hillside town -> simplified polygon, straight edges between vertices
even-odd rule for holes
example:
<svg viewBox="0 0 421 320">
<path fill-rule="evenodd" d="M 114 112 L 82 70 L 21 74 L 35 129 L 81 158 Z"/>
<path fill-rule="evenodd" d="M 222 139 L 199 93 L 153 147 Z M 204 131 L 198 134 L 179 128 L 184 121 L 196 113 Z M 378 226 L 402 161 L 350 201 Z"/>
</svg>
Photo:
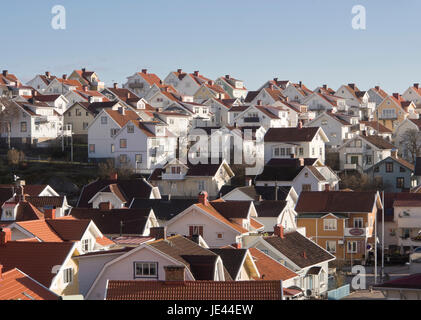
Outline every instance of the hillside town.
<svg viewBox="0 0 421 320">
<path fill-rule="evenodd" d="M 226 73 L 214 80 L 196 70 L 173 69 L 164 78 L 146 69 L 134 72 L 120 83 L 105 84 L 98 73 L 83 67 L 62 75 L 44 71 L 23 84 L 12 70 L 1 70 L 0 82 L 0 300 L 319 300 L 346 299 L 358 294 L 370 299 L 421 299 L 421 85 L 411 83 L 403 93 L 387 92 L 379 86 L 360 89 L 356 83 L 346 83 L 335 89 L 322 82 L 312 90 L 303 82 L 274 77 L 250 91 L 245 80 Z M 355 265 L 364 268 L 365 286 L 353 287 Z"/>
</svg>

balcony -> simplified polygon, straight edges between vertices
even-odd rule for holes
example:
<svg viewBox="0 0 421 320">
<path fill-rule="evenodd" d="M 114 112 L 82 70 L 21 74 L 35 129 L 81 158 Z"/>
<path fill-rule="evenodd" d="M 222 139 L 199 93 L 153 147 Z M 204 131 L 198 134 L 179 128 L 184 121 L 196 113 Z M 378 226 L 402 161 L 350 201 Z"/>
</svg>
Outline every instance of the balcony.
<svg viewBox="0 0 421 320">
<path fill-rule="evenodd" d="M 344 231 L 344 236 L 347 237 L 365 237 L 369 236 L 369 228 L 345 228 Z"/>
<path fill-rule="evenodd" d="M 363 148 L 361 147 L 349 147 L 345 148 L 345 153 L 348 154 L 363 154 L 364 152 Z"/>
<path fill-rule="evenodd" d="M 379 119 L 384 120 L 397 120 L 397 116 L 396 114 L 388 115 L 381 114 L 379 117 Z"/>
<path fill-rule="evenodd" d="M 141 89 L 145 86 L 144 85 L 143 83 L 130 83 L 129 82 L 128 87 L 132 89 L 138 88 Z"/>
<path fill-rule="evenodd" d="M 185 177 L 185 175 L 183 174 L 164 173 L 162 175 L 162 180 L 183 180 Z"/>
<path fill-rule="evenodd" d="M 246 123 L 259 123 L 260 121 L 259 117 L 246 117 L 242 120 Z"/>
<path fill-rule="evenodd" d="M 357 168 L 357 164 L 344 164 L 344 169 L 347 170 L 356 170 Z"/>
</svg>

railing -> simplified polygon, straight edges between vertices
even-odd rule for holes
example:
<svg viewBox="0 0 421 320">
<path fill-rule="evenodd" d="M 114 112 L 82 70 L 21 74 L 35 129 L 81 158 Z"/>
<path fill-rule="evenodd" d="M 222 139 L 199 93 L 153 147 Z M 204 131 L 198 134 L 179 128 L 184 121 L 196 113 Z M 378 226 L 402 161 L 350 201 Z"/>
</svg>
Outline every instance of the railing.
<svg viewBox="0 0 421 320">
<path fill-rule="evenodd" d="M 260 122 L 260 119 L 257 117 L 245 117 L 243 120 L 243 121 L 248 123 L 253 122 Z"/>
<path fill-rule="evenodd" d="M 347 170 L 356 170 L 357 168 L 357 164 L 344 164 L 344 169 Z"/>
<path fill-rule="evenodd" d="M 171 180 L 183 180 L 185 176 L 183 175 L 185 174 L 183 174 L 163 173 L 162 175 L 162 179 Z"/>
<path fill-rule="evenodd" d="M 345 285 L 336 289 L 328 291 L 327 296 L 329 301 L 330 300 L 339 300 L 344 298 L 350 294 L 350 285 L 348 284 L 346 285 Z"/>
<path fill-rule="evenodd" d="M 144 86 L 144 84 L 142 83 L 129 83 L 128 87 L 133 89 L 134 88 L 138 88 L 142 89 Z"/>
</svg>

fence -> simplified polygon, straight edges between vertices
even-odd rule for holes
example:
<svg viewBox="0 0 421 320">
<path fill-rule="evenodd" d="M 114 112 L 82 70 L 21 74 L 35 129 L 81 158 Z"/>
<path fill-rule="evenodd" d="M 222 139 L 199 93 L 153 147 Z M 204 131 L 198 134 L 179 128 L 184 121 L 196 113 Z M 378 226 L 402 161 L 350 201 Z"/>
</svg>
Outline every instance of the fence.
<svg viewBox="0 0 421 320">
<path fill-rule="evenodd" d="M 339 300 L 349 295 L 350 293 L 350 285 L 348 284 L 346 285 L 345 285 L 336 289 L 328 291 L 328 300 Z"/>
</svg>

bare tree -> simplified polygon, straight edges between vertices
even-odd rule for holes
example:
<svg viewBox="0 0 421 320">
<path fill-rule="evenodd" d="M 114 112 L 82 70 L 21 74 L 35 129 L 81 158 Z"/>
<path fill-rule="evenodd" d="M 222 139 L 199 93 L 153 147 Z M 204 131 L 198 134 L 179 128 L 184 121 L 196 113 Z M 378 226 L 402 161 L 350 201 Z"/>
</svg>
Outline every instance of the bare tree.
<svg viewBox="0 0 421 320">
<path fill-rule="evenodd" d="M 419 131 L 415 129 L 408 129 L 402 134 L 401 139 L 399 143 L 403 148 L 403 149 L 408 151 L 410 155 L 410 160 L 412 160 L 412 163 L 415 163 L 416 159 L 420 154 L 421 146 L 421 136 Z"/>
</svg>

